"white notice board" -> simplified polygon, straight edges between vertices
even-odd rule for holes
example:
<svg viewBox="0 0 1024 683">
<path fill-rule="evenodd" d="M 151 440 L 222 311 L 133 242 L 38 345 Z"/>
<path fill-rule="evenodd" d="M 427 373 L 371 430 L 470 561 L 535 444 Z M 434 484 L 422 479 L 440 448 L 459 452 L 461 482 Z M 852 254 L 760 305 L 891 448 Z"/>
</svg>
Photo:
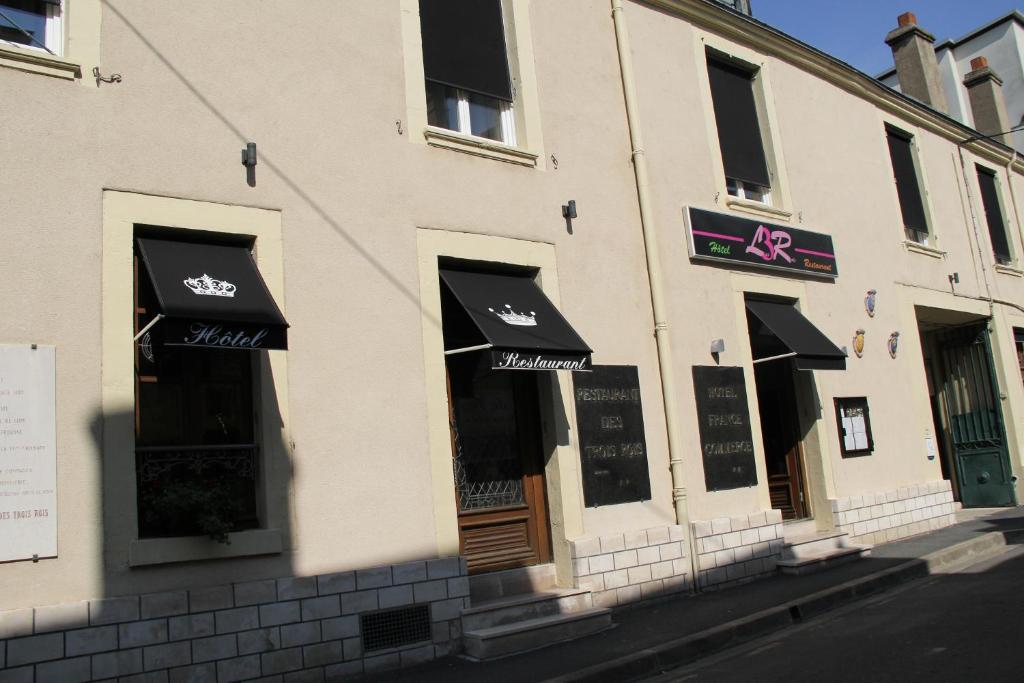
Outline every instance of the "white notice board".
<svg viewBox="0 0 1024 683">
<path fill-rule="evenodd" d="M 54 346 L 0 345 L 0 562 L 57 556 L 55 366 L 55 350 Z"/>
</svg>

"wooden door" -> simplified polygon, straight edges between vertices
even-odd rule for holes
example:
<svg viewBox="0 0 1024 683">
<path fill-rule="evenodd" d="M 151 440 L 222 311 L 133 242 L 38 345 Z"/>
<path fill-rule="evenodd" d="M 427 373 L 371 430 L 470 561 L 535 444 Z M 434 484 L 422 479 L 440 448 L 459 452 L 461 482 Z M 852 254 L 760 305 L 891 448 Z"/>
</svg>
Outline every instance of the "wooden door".
<svg viewBox="0 0 1024 683">
<path fill-rule="evenodd" d="M 485 354 L 467 353 L 449 358 L 449 399 L 454 473 L 460 537 L 460 552 L 467 560 L 470 574 L 549 562 L 551 557 L 539 425 L 539 400 L 535 373 L 526 371 L 491 370 Z"/>
<path fill-rule="evenodd" d="M 755 364 L 755 377 L 769 491 L 772 508 L 780 510 L 784 519 L 800 519 L 808 516 L 805 500 L 801 445 L 792 364 L 787 358 Z"/>
</svg>

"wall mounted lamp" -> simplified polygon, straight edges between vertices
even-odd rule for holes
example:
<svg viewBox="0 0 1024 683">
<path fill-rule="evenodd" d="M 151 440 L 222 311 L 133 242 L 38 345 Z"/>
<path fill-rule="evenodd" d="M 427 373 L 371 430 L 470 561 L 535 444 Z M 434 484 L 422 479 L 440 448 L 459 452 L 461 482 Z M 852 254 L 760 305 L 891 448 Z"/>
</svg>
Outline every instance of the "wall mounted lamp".
<svg viewBox="0 0 1024 683">
<path fill-rule="evenodd" d="M 255 168 L 257 164 L 257 145 L 253 142 L 249 142 L 243 150 L 241 154 L 242 158 L 242 165 L 246 167 L 247 171 L 246 175 L 247 183 L 250 187 L 255 187 L 256 182 L 255 177 Z"/>
<path fill-rule="evenodd" d="M 948 279 L 951 285 L 959 284 L 960 281 L 958 272 L 954 272 L 948 275 Z"/>
<path fill-rule="evenodd" d="M 562 215 L 566 223 L 566 229 L 569 234 L 573 234 L 572 221 L 573 219 L 577 218 L 576 200 L 569 200 L 567 204 L 562 205 Z"/>
<path fill-rule="evenodd" d="M 724 339 L 715 339 L 711 341 L 710 349 L 711 354 L 719 354 L 725 351 L 725 346 Z"/>
</svg>

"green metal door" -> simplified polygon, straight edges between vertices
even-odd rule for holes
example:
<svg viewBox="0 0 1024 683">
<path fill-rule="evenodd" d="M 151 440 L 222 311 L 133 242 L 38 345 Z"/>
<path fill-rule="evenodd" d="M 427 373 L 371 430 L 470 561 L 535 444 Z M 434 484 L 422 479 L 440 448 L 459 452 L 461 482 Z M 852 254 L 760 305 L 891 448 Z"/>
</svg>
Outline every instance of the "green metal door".
<svg viewBox="0 0 1024 683">
<path fill-rule="evenodd" d="M 949 421 L 956 474 L 960 485 L 961 501 L 965 507 L 994 507 L 1016 505 L 1015 500 L 998 389 L 992 365 L 991 347 L 987 324 L 978 324 L 940 332 L 938 338 L 944 369 L 942 391 Z"/>
</svg>

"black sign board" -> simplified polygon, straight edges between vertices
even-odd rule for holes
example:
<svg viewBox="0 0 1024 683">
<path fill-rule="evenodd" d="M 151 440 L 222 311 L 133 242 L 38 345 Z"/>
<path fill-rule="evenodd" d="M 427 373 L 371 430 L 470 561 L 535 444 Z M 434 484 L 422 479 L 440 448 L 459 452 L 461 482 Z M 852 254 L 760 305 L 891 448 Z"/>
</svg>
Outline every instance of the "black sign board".
<svg viewBox="0 0 1024 683">
<path fill-rule="evenodd" d="M 592 373 L 573 374 L 576 414 L 582 464 L 582 475 L 585 507 L 591 507 L 647 500 L 651 498 L 640 388 L 637 366 L 592 366 Z"/>
<path fill-rule="evenodd" d="M 792 228 L 689 207 L 687 211 L 687 235 L 691 258 L 731 262 L 833 278 L 839 276 L 831 235 Z"/>
<path fill-rule="evenodd" d="M 708 491 L 724 490 L 757 485 L 754 454 L 743 367 L 692 366 L 706 487 Z"/>
</svg>

